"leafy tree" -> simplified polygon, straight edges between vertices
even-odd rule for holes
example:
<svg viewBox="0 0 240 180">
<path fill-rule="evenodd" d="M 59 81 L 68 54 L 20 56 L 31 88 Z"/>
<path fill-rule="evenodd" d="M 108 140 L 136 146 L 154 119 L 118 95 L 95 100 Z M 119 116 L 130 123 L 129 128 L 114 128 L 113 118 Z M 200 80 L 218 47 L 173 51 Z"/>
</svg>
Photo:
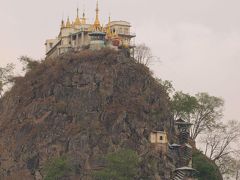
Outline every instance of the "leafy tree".
<svg viewBox="0 0 240 180">
<path fill-rule="evenodd" d="M 194 96 L 188 95 L 190 94 L 185 94 L 181 92 L 177 92 L 173 97 L 172 102 L 172 107 L 173 113 L 175 118 L 180 118 L 184 119 L 193 124 L 190 134 L 191 138 L 195 141 L 198 136 L 198 135 L 206 130 L 211 130 L 211 129 L 219 126 L 219 121 L 218 121 L 222 115 L 223 108 L 224 102 L 221 98 L 213 96 L 211 96 L 207 93 L 199 93 Z"/>
<path fill-rule="evenodd" d="M 138 172 L 138 168 L 139 160 L 137 153 L 132 150 L 126 149 L 128 150 L 122 150 L 115 153 L 110 154 L 106 156 L 105 161 L 106 159 L 106 166 L 102 170 L 94 172 L 94 179 L 99 180 L 126 180 L 133 179 L 137 176 Z"/>
<path fill-rule="evenodd" d="M 72 168 L 68 160 L 64 155 L 63 157 L 61 157 L 49 160 L 46 165 L 45 165 L 43 169 L 44 175 L 44 180 L 56 180 L 67 175 L 72 172 Z"/>
<path fill-rule="evenodd" d="M 3 95 L 4 87 L 5 86 L 11 82 L 10 80 L 11 80 L 13 74 L 14 66 L 13 64 L 7 64 L 7 66 L 2 68 L 1 66 L 0 69 L 0 96 L 2 96 Z"/>
<path fill-rule="evenodd" d="M 186 94 L 182 92 L 176 92 L 173 97 L 172 103 L 172 107 L 173 111 L 174 119 L 180 118 L 187 119 L 190 121 L 191 116 L 197 108 L 198 107 L 198 103 L 197 98 L 188 94 Z"/>
</svg>

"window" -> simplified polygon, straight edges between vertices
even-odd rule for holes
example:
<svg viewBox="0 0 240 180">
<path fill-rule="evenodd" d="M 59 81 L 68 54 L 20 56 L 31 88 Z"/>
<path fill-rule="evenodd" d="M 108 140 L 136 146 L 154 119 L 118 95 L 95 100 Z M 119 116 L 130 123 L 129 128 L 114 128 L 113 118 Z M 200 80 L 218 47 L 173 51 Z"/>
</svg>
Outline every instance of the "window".
<svg viewBox="0 0 240 180">
<path fill-rule="evenodd" d="M 163 136 L 160 136 L 160 140 L 163 140 Z"/>
<path fill-rule="evenodd" d="M 122 28 L 120 26 L 119 31 L 119 33 L 122 34 Z"/>
<path fill-rule="evenodd" d="M 125 28 L 124 31 L 125 34 L 129 34 L 129 32 L 128 28 Z"/>
</svg>

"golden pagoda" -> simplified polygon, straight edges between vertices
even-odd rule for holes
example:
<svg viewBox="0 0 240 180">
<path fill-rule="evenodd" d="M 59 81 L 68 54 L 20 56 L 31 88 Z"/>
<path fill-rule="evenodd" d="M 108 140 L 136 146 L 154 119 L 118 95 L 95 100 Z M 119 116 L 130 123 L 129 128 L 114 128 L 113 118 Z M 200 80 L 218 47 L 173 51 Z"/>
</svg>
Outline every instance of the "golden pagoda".
<svg viewBox="0 0 240 180">
<path fill-rule="evenodd" d="M 101 27 L 99 19 L 99 9 L 98 0 L 97 0 L 96 11 L 96 15 L 95 20 L 93 25 L 93 29 L 96 31 L 101 31 L 102 28 Z"/>
<path fill-rule="evenodd" d="M 70 23 L 69 16 L 66 23 L 66 28 L 71 28 L 72 26 L 71 25 L 71 21 Z"/>
<path fill-rule="evenodd" d="M 111 26 L 110 27 L 111 18 L 109 15 L 109 19 L 106 30 L 106 34 L 108 39 L 111 39 L 112 35 Z"/>
</svg>

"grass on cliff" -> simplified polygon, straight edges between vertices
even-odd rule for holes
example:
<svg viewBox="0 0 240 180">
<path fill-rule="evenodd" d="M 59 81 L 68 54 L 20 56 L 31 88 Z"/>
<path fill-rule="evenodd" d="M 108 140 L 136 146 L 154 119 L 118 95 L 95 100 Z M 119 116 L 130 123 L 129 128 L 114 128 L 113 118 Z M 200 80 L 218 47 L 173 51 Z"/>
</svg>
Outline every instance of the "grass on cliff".
<svg viewBox="0 0 240 180">
<path fill-rule="evenodd" d="M 126 180 L 133 179 L 137 176 L 138 172 L 139 158 L 136 152 L 132 150 L 128 149 L 126 149 L 110 154 L 108 154 L 105 158 L 106 162 L 106 166 L 101 170 L 94 172 L 94 174 L 93 175 L 95 180 L 113 180 L 111 179 L 118 180 Z"/>
<path fill-rule="evenodd" d="M 55 180 L 63 177 L 68 175 L 72 172 L 72 168 L 68 159 L 64 156 L 63 157 L 53 158 L 55 159 L 50 159 L 45 165 L 43 169 L 44 176 L 44 180 Z"/>
</svg>

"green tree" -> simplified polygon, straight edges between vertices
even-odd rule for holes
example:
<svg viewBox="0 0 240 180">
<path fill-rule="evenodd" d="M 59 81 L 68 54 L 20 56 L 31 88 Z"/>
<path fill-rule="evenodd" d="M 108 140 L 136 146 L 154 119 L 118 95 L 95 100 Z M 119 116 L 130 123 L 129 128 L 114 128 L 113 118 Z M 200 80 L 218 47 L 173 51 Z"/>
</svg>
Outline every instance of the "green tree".
<svg viewBox="0 0 240 180">
<path fill-rule="evenodd" d="M 191 116 L 197 108 L 198 104 L 197 98 L 188 94 L 186 94 L 182 92 L 176 92 L 173 97 L 172 100 L 172 107 L 173 111 L 174 119 L 181 118 L 188 119 L 190 121 Z"/>
<path fill-rule="evenodd" d="M 224 102 L 221 98 L 213 96 L 211 96 L 207 93 L 199 93 L 194 96 L 180 92 L 175 92 L 177 93 L 173 96 L 172 103 L 172 109 L 174 116 L 175 119 L 180 118 L 184 119 L 193 124 L 190 134 L 191 138 L 195 141 L 198 136 L 198 135 L 206 130 L 210 130 L 215 128 L 219 126 L 220 125 L 220 121 L 219 121 L 222 116 Z"/>
<path fill-rule="evenodd" d="M 94 179 L 99 180 L 128 180 L 133 179 L 137 176 L 138 172 L 139 157 L 138 157 L 137 153 L 132 150 L 126 149 L 128 150 L 123 150 L 107 155 L 105 159 L 106 161 L 106 166 L 102 170 L 94 172 Z"/>
<path fill-rule="evenodd" d="M 72 172 L 72 168 L 68 159 L 64 156 L 62 157 L 56 158 L 49 160 L 46 164 L 43 169 L 44 176 L 44 180 L 56 180 L 60 178 L 68 175 Z"/>
</svg>

